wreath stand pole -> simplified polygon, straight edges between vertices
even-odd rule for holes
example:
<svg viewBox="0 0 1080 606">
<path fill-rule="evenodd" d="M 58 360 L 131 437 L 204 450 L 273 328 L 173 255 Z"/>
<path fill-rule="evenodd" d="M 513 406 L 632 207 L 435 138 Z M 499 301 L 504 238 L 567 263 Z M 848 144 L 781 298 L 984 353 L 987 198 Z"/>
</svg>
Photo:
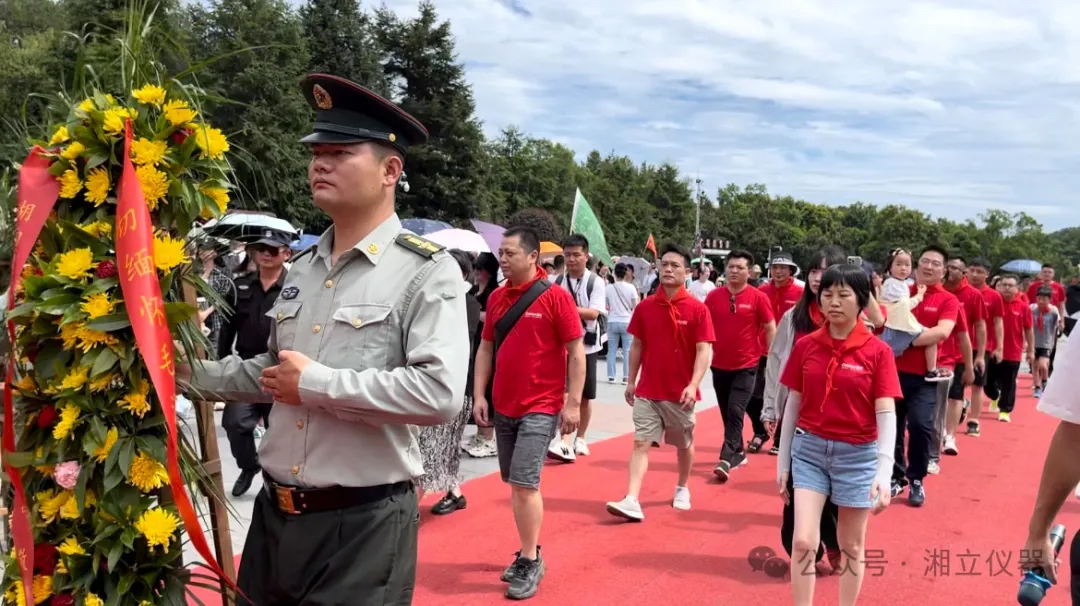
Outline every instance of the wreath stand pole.
<svg viewBox="0 0 1080 606">
<path fill-rule="evenodd" d="M 213 402 L 198 400 L 194 404 L 200 447 L 200 458 L 212 484 L 206 492 L 210 496 L 207 500 L 210 516 L 210 525 L 217 559 L 229 580 L 235 582 L 236 578 L 229 520 L 227 508 L 217 501 L 216 495 L 225 495 L 220 452 L 217 437 Z M 222 599 L 222 606 L 235 606 L 235 596 L 223 579 L 220 583 Z M 197 297 L 193 286 L 185 282 L 183 288 L 185 302 L 197 308 Z M 205 358 L 205 352 L 200 349 L 196 354 L 201 358 Z"/>
</svg>

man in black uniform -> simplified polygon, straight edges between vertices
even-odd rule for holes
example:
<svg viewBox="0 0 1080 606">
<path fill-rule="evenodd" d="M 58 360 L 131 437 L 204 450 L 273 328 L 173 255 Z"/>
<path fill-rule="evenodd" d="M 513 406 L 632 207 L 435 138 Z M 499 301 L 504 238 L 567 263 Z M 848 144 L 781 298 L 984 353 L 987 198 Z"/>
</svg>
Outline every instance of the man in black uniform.
<svg viewBox="0 0 1080 606">
<path fill-rule="evenodd" d="M 248 252 L 255 259 L 257 270 L 236 278 L 237 300 L 234 314 L 223 327 L 218 344 L 218 358 L 222 359 L 232 355 L 235 340 L 235 352 L 243 359 L 250 359 L 267 352 L 272 320 L 267 314 L 274 305 L 285 281 L 287 270 L 284 265 L 290 254 L 287 235 L 268 229 L 261 239 L 248 247 Z M 231 451 L 241 471 L 232 491 L 232 496 L 239 497 L 247 492 L 260 468 L 253 432 L 261 419 L 267 427 L 272 404 L 236 402 L 226 406 L 222 423 L 228 437 Z"/>
</svg>

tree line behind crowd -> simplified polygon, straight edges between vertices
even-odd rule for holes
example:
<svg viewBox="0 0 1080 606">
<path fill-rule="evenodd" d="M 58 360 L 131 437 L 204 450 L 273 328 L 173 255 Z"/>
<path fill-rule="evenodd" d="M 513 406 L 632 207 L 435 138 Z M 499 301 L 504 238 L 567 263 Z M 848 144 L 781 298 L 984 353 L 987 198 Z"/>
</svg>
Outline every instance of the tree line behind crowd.
<svg viewBox="0 0 1080 606">
<path fill-rule="evenodd" d="M 1020 257 L 1055 263 L 1061 276 L 1075 274 L 1080 255 L 1080 227 L 1048 233 L 1030 215 L 990 209 L 965 222 L 936 218 L 898 203 L 880 207 L 869 204 L 829 205 L 769 194 L 764 184 L 729 185 L 714 192 L 696 192 L 691 180 L 672 163 L 647 164 L 616 153 L 588 152 L 580 162 L 574 149 L 509 127 L 490 139 L 484 136 L 465 71 L 457 56 L 450 22 L 440 19 L 433 3 L 420 2 L 418 16 L 406 19 L 385 8 L 362 8 L 356 0 L 310 0 L 297 7 L 283 0 L 211 0 L 189 3 L 167 0 L 8 0 L 0 4 L 0 107 L 5 134 L 0 141 L 0 166 L 10 170 L 0 189 L 11 200 L 13 166 L 26 154 L 27 136 L 46 132 L 60 119 L 58 90 L 74 97 L 88 86 L 116 92 L 119 54 L 115 43 L 131 10 L 143 9 L 152 18 L 151 39 L 164 75 L 188 73 L 216 100 L 202 110 L 228 135 L 235 151 L 235 207 L 270 211 L 313 233 L 327 226 L 327 220 L 310 204 L 306 181 L 307 151 L 295 141 L 310 129 L 311 115 L 296 86 L 303 73 L 320 71 L 348 77 L 394 99 L 430 128 L 431 143 L 409 153 L 407 193 L 399 192 L 399 214 L 445 220 L 464 227 L 472 217 L 503 224 L 522 209 L 542 209 L 554 216 L 556 234 L 567 231 L 576 187 L 581 189 L 601 219 L 611 253 L 641 255 L 648 236 L 688 244 L 694 240 L 695 202 L 700 203 L 702 235 L 722 239 L 762 257 L 779 245 L 800 260 L 825 244 L 839 244 L 852 253 L 880 262 L 895 245 L 916 249 L 933 242 L 968 257 L 983 256 L 998 264 Z"/>
</svg>

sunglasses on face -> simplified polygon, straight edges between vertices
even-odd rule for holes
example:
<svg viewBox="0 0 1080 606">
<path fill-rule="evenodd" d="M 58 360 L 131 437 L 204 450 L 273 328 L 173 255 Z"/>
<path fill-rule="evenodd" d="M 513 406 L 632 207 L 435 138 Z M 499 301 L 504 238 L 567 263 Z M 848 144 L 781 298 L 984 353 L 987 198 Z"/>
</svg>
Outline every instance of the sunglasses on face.
<svg viewBox="0 0 1080 606">
<path fill-rule="evenodd" d="M 271 256 L 278 256 L 282 250 L 280 248 L 267 245 L 256 245 L 252 247 L 253 252 L 258 253 L 263 253 L 267 254 Z"/>
</svg>

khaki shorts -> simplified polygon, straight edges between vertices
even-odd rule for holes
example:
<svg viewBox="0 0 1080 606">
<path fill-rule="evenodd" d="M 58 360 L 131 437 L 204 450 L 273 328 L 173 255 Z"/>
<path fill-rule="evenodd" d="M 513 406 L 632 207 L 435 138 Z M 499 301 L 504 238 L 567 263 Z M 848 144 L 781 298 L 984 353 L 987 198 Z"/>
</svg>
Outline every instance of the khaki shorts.
<svg viewBox="0 0 1080 606">
<path fill-rule="evenodd" d="M 680 449 L 689 448 L 693 443 L 693 431 L 695 424 L 695 412 L 691 410 L 683 410 L 679 404 L 673 402 L 653 400 L 637 397 L 633 409 L 633 418 L 635 429 L 635 440 L 652 442 L 654 446 L 659 446 L 662 436 L 666 443 Z"/>
</svg>

